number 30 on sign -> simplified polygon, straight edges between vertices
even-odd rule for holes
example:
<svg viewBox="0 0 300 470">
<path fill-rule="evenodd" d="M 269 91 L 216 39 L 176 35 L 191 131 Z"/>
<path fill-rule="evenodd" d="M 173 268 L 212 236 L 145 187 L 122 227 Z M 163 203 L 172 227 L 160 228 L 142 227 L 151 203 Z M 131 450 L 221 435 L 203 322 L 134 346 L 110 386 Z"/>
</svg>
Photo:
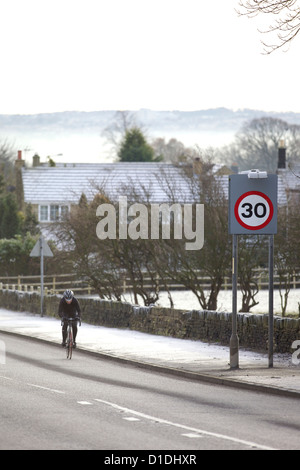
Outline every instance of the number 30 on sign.
<svg viewBox="0 0 300 470">
<path fill-rule="evenodd" d="M 257 191 L 250 191 L 241 195 L 236 202 L 234 209 L 235 217 L 239 224 L 243 227 L 249 230 L 259 230 L 268 225 L 271 220 L 273 216 L 274 210 L 272 202 L 268 196 L 261 192 Z"/>
</svg>

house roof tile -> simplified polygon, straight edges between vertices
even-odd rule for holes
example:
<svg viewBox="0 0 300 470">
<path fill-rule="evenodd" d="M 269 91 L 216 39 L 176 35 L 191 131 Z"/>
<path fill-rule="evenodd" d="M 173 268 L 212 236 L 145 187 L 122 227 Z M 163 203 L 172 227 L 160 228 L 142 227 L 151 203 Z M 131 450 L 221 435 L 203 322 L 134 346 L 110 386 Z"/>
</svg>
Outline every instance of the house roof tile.
<svg viewBox="0 0 300 470">
<path fill-rule="evenodd" d="M 117 201 L 119 196 L 123 194 L 129 195 L 129 191 L 133 190 L 140 196 L 141 200 L 156 203 L 170 202 L 172 199 L 181 203 L 193 201 L 193 195 L 181 168 L 170 163 L 154 162 L 120 162 L 116 163 L 94 163 L 59 164 L 55 167 L 43 166 L 22 169 L 23 177 L 24 199 L 26 203 L 39 204 L 77 204 L 82 194 L 85 194 L 88 200 L 92 200 L 100 187 L 112 201 Z M 286 189 L 287 182 L 286 173 L 281 172 L 278 177 L 278 204 L 283 205 L 287 204 Z M 214 176 L 219 181 L 225 196 L 228 196 L 228 175 Z"/>
<path fill-rule="evenodd" d="M 78 203 L 83 192 L 90 201 L 98 191 L 97 188 L 102 188 L 110 199 L 115 200 L 121 195 L 126 188 L 135 189 L 140 195 L 149 197 L 149 202 L 164 202 L 169 201 L 169 193 L 176 188 L 177 194 L 181 194 L 184 201 L 190 198 L 191 194 L 182 176 L 181 169 L 171 164 L 161 163 L 129 163 L 87 164 L 82 163 L 74 164 L 61 164 L 55 167 L 41 166 L 30 168 L 23 168 L 23 178 L 24 198 L 25 202 L 34 204 L 49 203 Z M 163 177 L 164 185 L 160 184 Z"/>
</svg>

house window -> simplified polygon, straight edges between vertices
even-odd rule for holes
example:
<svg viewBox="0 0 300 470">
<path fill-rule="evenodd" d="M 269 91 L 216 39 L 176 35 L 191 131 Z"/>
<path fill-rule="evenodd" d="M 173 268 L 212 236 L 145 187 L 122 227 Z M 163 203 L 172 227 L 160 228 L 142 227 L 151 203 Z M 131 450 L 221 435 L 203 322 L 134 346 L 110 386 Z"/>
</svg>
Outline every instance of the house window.
<svg viewBox="0 0 300 470">
<path fill-rule="evenodd" d="M 57 205 L 50 205 L 50 219 L 51 221 L 55 221 L 58 220 L 59 214 L 59 206 Z"/>
<path fill-rule="evenodd" d="M 40 206 L 40 221 L 45 222 L 43 221 L 48 221 L 48 207 L 47 205 L 44 205 Z"/>
<path fill-rule="evenodd" d="M 60 218 L 62 218 L 62 219 L 67 216 L 69 211 L 69 207 L 67 206 L 60 206 Z"/>
<path fill-rule="evenodd" d="M 51 222 L 59 220 L 60 218 L 64 218 L 68 213 L 70 208 L 66 205 L 58 206 L 60 205 L 56 205 L 52 204 L 54 205 L 40 205 L 39 210 L 39 221 L 42 222 Z"/>
</svg>

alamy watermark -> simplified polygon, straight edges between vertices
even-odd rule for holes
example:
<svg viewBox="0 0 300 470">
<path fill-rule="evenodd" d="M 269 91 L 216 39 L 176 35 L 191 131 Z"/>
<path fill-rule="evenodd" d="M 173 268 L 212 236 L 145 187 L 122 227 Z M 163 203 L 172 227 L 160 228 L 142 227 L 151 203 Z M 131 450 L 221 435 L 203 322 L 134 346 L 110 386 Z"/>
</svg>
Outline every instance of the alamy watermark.
<svg viewBox="0 0 300 470">
<path fill-rule="evenodd" d="M 300 340 L 295 340 L 292 344 L 292 349 L 297 349 L 293 352 L 292 357 L 292 364 L 295 365 L 299 365 L 300 363 Z"/>
<path fill-rule="evenodd" d="M 135 203 L 128 206 L 126 195 L 119 198 L 118 211 L 113 204 L 107 203 L 100 204 L 97 208 L 96 215 L 103 218 L 98 223 L 96 229 L 96 233 L 99 239 L 130 239 L 134 240 L 141 239 L 149 239 L 153 240 L 162 239 L 171 239 L 171 233 L 174 239 L 181 239 L 190 240 L 185 243 L 185 250 L 199 250 L 203 247 L 204 241 L 204 204 L 183 204 L 175 203 L 170 205 L 166 203 L 145 205 L 141 203 Z"/>
</svg>

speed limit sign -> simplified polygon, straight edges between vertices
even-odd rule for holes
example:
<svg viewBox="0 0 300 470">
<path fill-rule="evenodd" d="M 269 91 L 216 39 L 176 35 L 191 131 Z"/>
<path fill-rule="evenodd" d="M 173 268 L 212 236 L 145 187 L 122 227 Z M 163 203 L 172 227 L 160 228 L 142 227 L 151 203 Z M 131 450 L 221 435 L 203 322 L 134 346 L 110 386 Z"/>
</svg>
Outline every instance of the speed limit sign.
<svg viewBox="0 0 300 470">
<path fill-rule="evenodd" d="M 237 175 L 230 175 L 229 180 L 229 233 L 234 234 L 273 234 L 277 233 L 277 175 L 268 175 L 268 177 L 263 179 L 249 179 L 247 174 L 239 174 Z"/>
<path fill-rule="evenodd" d="M 238 254 L 238 235 L 257 235 L 264 234 L 269 235 L 269 324 L 268 345 L 269 367 L 273 367 L 273 264 L 274 236 L 277 232 L 277 188 L 278 180 L 277 175 L 269 175 L 265 172 L 261 172 L 258 170 L 251 170 L 248 172 L 229 176 L 229 233 L 233 235 L 232 240 L 232 333 L 230 339 L 230 366 L 233 370 L 239 367 L 239 344 L 237 324 L 237 308 Z"/>
<path fill-rule="evenodd" d="M 239 197 L 236 203 L 234 208 L 235 214 L 236 219 L 241 226 L 249 230 L 253 230 L 254 231 L 259 230 L 267 226 L 272 219 L 274 213 L 274 209 L 273 204 L 269 197 L 263 193 L 258 191 L 248 191 Z"/>
</svg>

